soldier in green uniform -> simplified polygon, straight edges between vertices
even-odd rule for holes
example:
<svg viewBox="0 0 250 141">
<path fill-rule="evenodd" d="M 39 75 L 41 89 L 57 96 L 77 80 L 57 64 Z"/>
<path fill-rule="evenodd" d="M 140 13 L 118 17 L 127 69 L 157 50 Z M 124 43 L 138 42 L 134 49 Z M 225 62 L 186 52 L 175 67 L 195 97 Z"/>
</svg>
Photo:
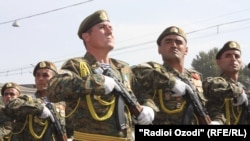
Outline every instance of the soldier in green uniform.
<svg viewBox="0 0 250 141">
<path fill-rule="evenodd" d="M 206 100 L 203 94 L 202 85 L 202 78 L 201 74 L 193 69 L 184 68 L 184 58 L 188 53 L 187 38 L 185 32 L 181 28 L 174 26 L 170 26 L 165 29 L 160 35 L 157 40 L 158 49 L 158 53 L 162 56 L 163 64 L 151 61 L 132 66 L 132 70 L 136 78 L 137 82 L 135 88 L 138 88 L 135 91 L 137 97 L 140 103 L 143 103 L 153 108 L 156 112 L 155 119 L 152 124 L 168 125 L 197 124 L 208 124 L 210 118 L 205 118 L 206 122 L 202 121 L 202 122 L 199 121 L 199 117 L 195 114 L 194 109 L 193 102 L 189 96 L 188 93 L 195 97 L 196 101 L 204 111 L 206 116 L 206 113 L 204 105 Z"/>
<path fill-rule="evenodd" d="M 235 41 L 227 41 L 223 46 L 216 55 L 216 62 L 221 72 L 220 76 L 216 77 L 208 77 L 204 80 L 203 85 L 204 93 L 208 101 L 206 106 L 212 120 L 213 120 L 212 125 L 229 125 L 246 124 L 247 120 L 248 110 L 247 111 L 248 99 L 246 93 L 246 89 L 244 85 L 238 81 L 240 71 L 242 67 L 241 49 L 239 43 Z"/>
<path fill-rule="evenodd" d="M 114 47 L 114 43 L 113 28 L 110 22 L 106 11 L 102 10 L 98 10 L 84 19 L 80 25 L 78 32 L 78 36 L 83 42 L 87 51 L 84 56 L 70 59 L 65 62 L 62 67 L 62 74 L 56 76 L 51 79 L 49 89 L 48 87 L 49 95 L 49 99 L 53 102 L 57 102 L 63 100 L 65 100 L 67 106 L 66 109 L 66 122 L 68 117 L 72 118 L 71 123 L 66 126 L 71 126 L 74 131 L 74 140 L 86 140 L 97 141 L 104 140 L 109 141 L 118 140 L 125 141 L 134 140 L 132 128 L 132 115 L 139 124 L 151 124 L 154 117 L 154 111 L 149 107 L 141 105 L 137 102 L 132 90 L 131 85 L 133 78 L 130 66 L 125 62 L 112 58 L 110 58 L 109 53 Z M 121 91 L 120 82 L 126 91 L 129 92 L 127 96 L 136 103 L 133 105 L 127 102 L 127 99 L 120 94 Z M 109 77 L 106 73 L 109 69 L 115 77 Z M 115 82 L 116 77 L 120 83 Z"/>
<path fill-rule="evenodd" d="M 18 84 L 11 82 L 9 82 L 4 84 L 1 90 L 2 100 L 4 105 L 0 107 L 0 137 L 0 141 L 7 141 L 11 132 L 11 131 L 13 127 L 13 123 L 14 121 L 9 117 L 5 114 L 4 109 L 5 105 L 7 105 L 8 104 L 10 100 L 17 98 L 19 95 L 20 97 L 20 88 Z"/>
<path fill-rule="evenodd" d="M 56 65 L 52 62 L 48 61 L 41 61 L 39 62 L 38 62 L 33 71 L 33 75 L 35 79 L 35 83 L 37 90 L 35 93 L 35 97 L 43 103 L 52 103 L 48 100 L 47 93 L 47 89 L 49 81 L 53 76 L 57 74 L 57 69 Z M 61 125 L 64 129 L 66 131 L 65 126 L 66 128 L 65 115 L 65 106 L 66 106 L 64 101 L 59 101 L 61 102 L 53 103 L 53 106 L 56 112 L 57 116 L 60 121 Z"/>
<path fill-rule="evenodd" d="M 57 72 L 56 66 L 52 62 L 46 61 L 41 61 L 35 66 L 33 73 L 35 78 L 35 82 L 37 90 L 34 97 L 25 95 L 19 97 L 11 101 L 8 105 L 5 110 L 8 116 L 12 117 L 15 121 L 15 125 L 11 136 L 12 140 L 22 140 L 24 139 L 28 141 L 39 141 L 46 140 L 53 141 L 60 140 L 58 134 L 58 130 L 54 127 L 55 119 L 49 110 L 46 106 L 47 103 L 50 103 L 47 98 L 47 88 L 49 79 L 53 77 Z M 65 102 L 60 102 L 58 103 L 52 103 L 56 116 L 59 121 L 61 129 L 66 133 L 64 116 L 65 110 Z M 67 138 L 64 139 L 67 140 Z"/>
</svg>

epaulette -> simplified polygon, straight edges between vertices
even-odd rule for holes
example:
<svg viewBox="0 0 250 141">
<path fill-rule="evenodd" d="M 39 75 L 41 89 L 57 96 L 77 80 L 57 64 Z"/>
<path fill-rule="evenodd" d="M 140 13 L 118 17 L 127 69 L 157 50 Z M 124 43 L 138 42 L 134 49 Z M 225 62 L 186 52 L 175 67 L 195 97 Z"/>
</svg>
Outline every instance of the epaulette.
<svg viewBox="0 0 250 141">
<path fill-rule="evenodd" d="M 203 77 L 201 73 L 194 69 L 186 69 L 185 67 L 185 70 L 191 74 L 193 78 L 202 80 L 203 78 L 201 77 Z"/>
<path fill-rule="evenodd" d="M 132 69 L 137 68 L 153 68 L 151 65 L 146 62 L 143 62 L 145 63 L 141 63 L 136 65 L 131 66 Z"/>
<path fill-rule="evenodd" d="M 121 60 L 113 59 L 115 58 L 110 58 L 114 64 L 116 66 L 121 65 L 121 67 L 126 66 L 130 65 L 128 63 Z"/>
</svg>

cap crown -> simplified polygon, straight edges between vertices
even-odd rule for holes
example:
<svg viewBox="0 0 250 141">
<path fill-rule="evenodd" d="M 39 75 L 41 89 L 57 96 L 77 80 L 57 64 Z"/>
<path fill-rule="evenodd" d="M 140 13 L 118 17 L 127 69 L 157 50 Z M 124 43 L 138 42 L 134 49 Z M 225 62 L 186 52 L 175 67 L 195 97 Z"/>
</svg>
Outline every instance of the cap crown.
<svg viewBox="0 0 250 141">
<path fill-rule="evenodd" d="M 4 84 L 1 90 L 2 97 L 6 89 L 11 88 L 13 88 L 19 91 L 19 94 L 21 92 L 20 87 L 19 85 L 13 82 L 8 82 Z"/>
<path fill-rule="evenodd" d="M 34 77 L 35 75 L 37 71 L 37 70 L 42 69 L 46 69 L 46 68 L 51 70 L 55 72 L 56 74 L 57 72 L 57 68 L 54 63 L 47 61 L 42 61 L 38 63 L 37 64 L 34 69 L 33 73 Z"/>
<path fill-rule="evenodd" d="M 95 12 L 84 19 L 80 25 L 78 31 L 78 35 L 80 39 L 82 39 L 81 34 L 88 31 L 90 28 L 99 23 L 105 21 L 109 21 L 108 15 L 106 11 L 104 10 L 99 10 Z"/>
<path fill-rule="evenodd" d="M 223 46 L 218 52 L 216 55 L 216 59 L 219 59 L 224 52 L 228 50 L 239 50 L 241 53 L 240 45 L 235 41 L 229 41 L 227 42 L 223 45 Z"/>
<path fill-rule="evenodd" d="M 187 43 L 186 34 L 181 28 L 180 28 L 176 26 L 171 26 L 167 28 L 160 34 L 160 35 L 157 40 L 157 44 L 160 45 L 161 40 L 166 36 L 169 35 L 177 35 L 182 36 L 185 40 Z"/>
</svg>

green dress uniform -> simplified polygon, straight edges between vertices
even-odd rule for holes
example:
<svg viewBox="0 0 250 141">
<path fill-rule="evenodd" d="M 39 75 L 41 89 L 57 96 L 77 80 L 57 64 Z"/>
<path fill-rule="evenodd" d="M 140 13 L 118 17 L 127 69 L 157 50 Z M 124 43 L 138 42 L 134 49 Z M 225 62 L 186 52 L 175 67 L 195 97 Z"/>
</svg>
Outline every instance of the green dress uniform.
<svg viewBox="0 0 250 141">
<path fill-rule="evenodd" d="M 6 105 L 5 109 L 5 113 L 10 117 L 16 121 L 13 125 L 13 129 L 11 135 L 10 140 L 15 141 L 24 141 L 22 140 L 29 141 L 40 141 L 45 140 L 52 141 L 56 141 L 55 134 L 53 133 L 53 129 L 51 126 L 51 122 L 49 118 L 45 119 L 40 119 L 38 116 L 42 114 L 44 105 L 41 101 L 38 100 L 26 95 L 22 95 L 12 100 Z"/>
<path fill-rule="evenodd" d="M 173 93 L 171 90 L 174 86 L 176 78 L 183 78 L 188 79 L 195 88 L 196 93 L 200 102 L 204 105 L 206 100 L 203 94 L 202 85 L 202 79 L 201 75 L 197 71 L 189 69 L 185 69 L 184 73 L 182 74 L 179 73 L 167 64 L 162 65 L 155 62 L 149 61 L 151 62 L 146 62 L 141 64 L 132 66 L 132 70 L 134 74 L 137 81 L 136 86 L 133 87 L 138 89 L 135 90 L 136 97 L 138 98 L 138 101 L 144 105 L 147 105 L 153 108 L 156 112 L 155 118 L 152 124 L 165 125 L 171 125 L 194 124 L 199 124 L 197 118 L 194 114 L 192 107 L 192 104 L 186 95 L 178 97 L 172 97 Z"/>
<path fill-rule="evenodd" d="M 243 89 L 244 90 L 246 94 L 246 87 L 238 81 L 231 78 L 231 75 L 239 75 L 234 73 L 230 74 L 227 74 L 222 72 L 220 76 L 216 77 L 208 77 L 204 80 L 203 84 L 204 94 L 208 100 L 206 106 L 212 120 L 224 125 L 250 124 L 249 123 L 249 104 L 244 103 L 241 105 L 237 106 L 234 104 L 237 99 L 237 97 L 241 95 L 243 93 Z M 234 41 L 227 41 L 223 46 L 217 53 L 216 56 L 216 61 L 220 60 L 224 52 L 231 50 L 235 50 L 241 52 L 240 46 L 238 42 Z"/>
<path fill-rule="evenodd" d="M 212 120 L 214 120 L 218 121 L 223 124 L 228 125 L 246 124 L 247 121 L 245 115 L 244 117 L 244 113 L 248 111 L 247 110 L 244 104 L 237 106 L 233 106 L 234 98 L 236 97 L 242 93 L 242 90 L 246 90 L 245 86 L 239 82 L 236 82 L 230 78 L 223 74 L 222 74 L 218 77 L 209 77 L 205 79 L 204 80 L 203 84 L 204 90 L 204 94 L 208 100 L 207 104 L 206 105 L 207 109 Z"/>
<path fill-rule="evenodd" d="M 61 102 L 53 103 L 52 104 L 52 105 L 56 114 L 57 118 L 58 119 L 60 124 L 64 131 L 66 131 L 65 113 L 65 108 L 66 106 L 64 101 L 59 101 Z M 47 97 L 43 97 L 38 90 L 37 92 L 36 90 L 35 96 L 38 102 L 39 101 L 41 103 L 47 104 L 46 103 L 50 102 Z"/>
<path fill-rule="evenodd" d="M 48 90 L 49 94 L 48 99 L 53 102 L 65 101 L 67 106 L 66 109 L 66 120 L 67 126 L 71 126 L 72 129 L 74 129 L 74 140 L 80 140 L 84 139 L 89 140 L 132 140 L 132 124 L 131 115 L 125 103 L 122 108 L 122 112 L 119 112 L 125 120 L 125 125 L 123 130 L 117 121 L 117 114 L 118 110 L 116 110 L 117 102 L 115 93 L 105 94 L 104 83 L 104 79 L 103 75 L 98 73 L 99 64 L 94 57 L 90 53 L 86 53 L 84 57 L 79 57 L 70 59 L 63 64 L 61 74 L 58 75 L 51 79 Z M 114 59 L 110 59 L 109 63 L 112 70 L 115 74 L 129 91 L 131 90 L 132 72 L 129 65 L 127 63 Z"/>
</svg>

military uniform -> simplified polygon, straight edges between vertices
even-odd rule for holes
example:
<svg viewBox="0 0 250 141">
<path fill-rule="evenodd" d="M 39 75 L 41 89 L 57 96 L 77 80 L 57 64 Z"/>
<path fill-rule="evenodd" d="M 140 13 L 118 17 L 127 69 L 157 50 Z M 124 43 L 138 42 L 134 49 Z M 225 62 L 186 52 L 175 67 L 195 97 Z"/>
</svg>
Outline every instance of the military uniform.
<svg viewBox="0 0 250 141">
<path fill-rule="evenodd" d="M 234 80 L 228 75 L 222 72 L 220 76 L 216 77 L 208 77 L 203 81 L 203 85 L 204 93 L 208 101 L 206 105 L 208 111 L 210 116 L 213 121 L 217 121 L 221 124 L 230 125 L 243 124 L 247 124 L 247 108 L 245 104 L 240 105 L 235 107 L 234 102 L 235 98 L 242 94 L 242 90 L 246 91 L 246 87 L 241 83 Z M 237 42 L 233 41 L 230 41 L 224 44 L 224 45 L 219 51 L 216 55 L 216 59 L 220 59 L 221 56 L 225 51 L 230 50 L 236 50 L 241 51 L 240 46 Z"/>
<path fill-rule="evenodd" d="M 73 118 L 72 122 L 74 126 L 74 139 L 78 140 L 79 139 L 100 140 L 104 139 L 111 140 L 128 140 L 125 138 L 131 138 L 131 129 L 132 125 L 131 114 L 126 107 L 122 108 L 124 109 L 123 115 L 126 120 L 125 130 L 121 130 L 119 125 L 117 124 L 116 111 L 115 107 L 117 103 L 115 97 L 115 93 L 106 95 L 104 95 L 104 80 L 102 76 L 95 73 L 95 71 L 99 66 L 93 56 L 88 53 L 86 53 L 84 57 L 81 57 L 68 60 L 62 67 L 63 70 L 68 70 L 68 72 L 51 79 L 51 85 L 48 90 L 49 90 L 49 99 L 53 102 L 57 102 L 63 100 L 65 100 L 69 109 L 72 111 L 68 113 L 66 109 L 66 118 L 72 113 Z M 130 88 L 131 72 L 128 64 L 118 60 L 111 59 L 110 66 L 120 80 L 125 83 L 125 84 L 129 90 Z M 121 76 L 120 74 L 124 74 Z"/>
<path fill-rule="evenodd" d="M 62 73 L 51 79 L 48 90 L 50 95 L 48 97 L 51 102 L 65 101 L 67 106 L 66 109 L 66 121 L 67 129 L 70 128 L 74 130 L 74 140 L 85 140 L 98 141 L 102 140 L 111 141 L 115 140 L 120 141 L 130 141 L 134 140 L 134 137 L 132 125 L 132 113 L 139 124 L 150 124 L 155 116 L 152 108 L 140 105 L 137 101 L 131 89 L 131 84 L 133 80 L 131 68 L 126 62 L 109 57 L 108 54 L 114 46 L 114 40 L 112 32 L 112 28 L 106 11 L 102 10 L 98 10 L 84 19 L 79 27 L 78 34 L 79 38 L 82 39 L 87 51 L 83 57 L 78 57 L 70 59 L 62 65 Z M 132 100 L 134 104 L 130 104 Z M 125 94 L 127 97 L 123 98 Z"/>
<path fill-rule="evenodd" d="M 40 119 L 38 116 L 42 114 L 43 108 L 43 104 L 37 101 L 31 97 L 26 95 L 22 95 L 15 99 L 11 100 L 9 104 L 6 105 L 5 112 L 8 116 L 15 120 L 14 126 L 11 134 L 11 138 L 10 140 L 16 141 L 26 139 L 24 140 L 30 141 L 34 141 L 47 140 L 54 141 L 56 137 L 52 136 L 52 131 L 48 131 L 50 130 L 50 123 L 49 119 Z"/>
<path fill-rule="evenodd" d="M 55 127 L 51 124 L 53 124 L 49 118 L 45 119 L 38 118 L 42 111 L 44 103 L 41 100 L 37 99 L 32 99 L 32 97 L 28 97 L 24 95 L 16 99 L 8 105 L 7 109 L 5 110 L 7 111 L 9 116 L 16 120 L 12 134 L 12 140 L 16 141 L 19 140 L 23 140 L 25 137 L 25 140 L 30 141 L 40 141 L 45 140 L 56 141 L 58 140 L 57 136 L 57 132 L 55 131 Z M 64 115 L 60 115 L 62 110 L 64 113 L 64 109 L 59 109 L 62 107 L 57 107 L 62 104 L 53 104 L 54 108 L 54 112 L 55 110 L 59 121 L 62 125 L 61 125 L 64 131 L 65 130 L 65 126 Z"/>
<path fill-rule="evenodd" d="M 38 90 L 35 94 L 36 99 L 39 103 L 48 104 L 46 103 L 51 103 L 53 107 L 56 114 L 56 116 L 60 123 L 62 128 L 65 131 L 63 132 L 67 132 L 66 129 L 67 131 L 66 127 L 65 114 L 65 108 L 66 106 L 64 101 L 56 102 L 57 103 L 52 103 L 47 99 L 49 98 L 41 96 L 40 92 Z M 56 138 L 55 140 L 57 140 Z"/>
<path fill-rule="evenodd" d="M 6 141 L 8 140 L 8 136 L 11 132 L 13 124 L 13 122 L 10 117 L 6 116 L 6 115 L 3 110 L 4 107 L 2 106 L 0 106 L 0 118 L 1 116 L 0 121 L 0 141 Z"/>
<path fill-rule="evenodd" d="M 31 141 L 40 141 L 44 140 L 53 141 L 59 140 L 57 137 L 57 132 L 50 118 L 43 119 L 39 117 L 42 113 L 44 109 L 44 104 L 45 106 L 49 102 L 46 96 L 42 96 L 39 90 L 38 92 L 38 89 L 34 95 L 36 97 L 32 97 L 25 95 L 23 95 L 17 98 L 12 100 L 5 108 L 6 114 L 16 121 L 15 122 L 12 133 L 11 134 L 11 140 L 16 141 L 26 139 L 24 140 Z M 57 117 L 58 118 L 63 130 L 66 132 L 65 125 L 64 115 L 65 109 L 65 104 L 64 102 L 61 102 L 57 103 L 52 103 L 55 112 Z M 36 72 L 40 69 L 49 69 L 57 73 L 57 70 L 54 64 L 48 61 L 40 61 L 35 67 L 33 72 L 34 78 L 36 74 Z"/>
<path fill-rule="evenodd" d="M 195 98 L 203 109 L 206 100 L 203 94 L 202 85 L 202 77 L 200 73 L 192 69 L 188 69 L 184 68 L 180 62 L 184 61 L 184 56 L 178 58 L 179 62 L 175 62 L 171 60 L 178 60 L 174 53 L 170 54 L 170 49 L 177 48 L 181 55 L 177 56 L 186 55 L 183 53 L 187 47 L 186 44 L 187 41 L 185 32 L 181 28 L 174 26 L 170 26 L 165 29 L 159 36 L 156 42 L 158 46 L 158 51 L 162 56 L 164 62 L 165 63 L 161 64 L 151 61 L 132 66 L 132 70 L 136 78 L 137 82 L 134 88 L 137 88 L 135 93 L 140 103 L 149 105 L 149 106 L 153 107 L 156 112 L 156 116 L 152 124 L 169 125 L 194 124 L 199 124 L 197 116 L 193 113 L 195 113 L 192 101 L 188 94 L 181 95 L 173 92 L 173 89 L 177 81 L 183 84 L 191 83 L 187 85 L 192 85 L 194 93 Z M 174 63 L 180 63 L 181 73 L 175 68 L 171 66 L 169 62 Z M 169 56 L 165 54 L 168 53 L 176 58 L 173 59 L 164 59 Z M 186 80 L 186 83 L 182 82 Z M 178 36 L 171 36 L 176 35 Z"/>
<path fill-rule="evenodd" d="M 6 112 L 5 111 L 5 105 L 12 99 L 19 96 L 21 91 L 19 85 L 13 82 L 8 82 L 4 84 L 1 90 L 1 94 L 3 99 L 0 100 L 3 100 L 3 105 L 1 105 L 0 108 L 0 141 L 5 141 L 9 140 L 11 134 L 12 128 L 13 130 L 14 121 L 11 117 L 7 116 Z M 17 90 L 15 94 L 15 91 L 7 91 L 8 94 L 5 96 L 10 95 L 10 98 L 6 98 L 7 99 L 5 101 L 4 99 L 5 95 L 5 91 L 8 89 L 15 89 Z"/>
<path fill-rule="evenodd" d="M 53 107 L 57 117 L 61 125 L 62 129 L 66 132 L 66 128 L 65 115 L 65 108 L 66 106 L 64 101 L 59 101 L 61 102 L 53 103 L 52 104 Z M 49 69 L 53 71 L 57 74 L 57 69 L 54 63 L 53 63 L 49 61 L 41 61 L 38 63 L 37 64 L 34 69 L 33 73 L 34 77 L 36 73 L 39 69 Z M 43 96 L 39 91 L 36 91 L 34 95 L 35 95 L 35 97 L 39 102 L 44 104 L 51 103 L 48 99 L 47 96 Z"/>
<path fill-rule="evenodd" d="M 196 93 L 204 105 L 206 100 L 203 95 L 202 84 L 202 79 L 201 75 L 197 71 L 190 69 L 185 69 L 184 73 L 181 74 L 179 73 L 167 64 L 162 65 L 155 62 L 146 62 L 132 67 L 133 72 L 136 77 L 137 82 L 135 88 L 137 88 L 135 92 L 139 102 L 147 105 L 153 108 L 157 113 L 153 124 L 166 125 L 196 124 L 199 124 L 195 116 L 194 117 L 192 109 L 186 107 L 191 104 L 190 100 L 186 97 L 172 97 L 173 93 L 170 89 L 174 86 L 176 77 L 188 79 L 195 87 Z M 183 121 L 186 117 L 190 122 Z"/>
</svg>

